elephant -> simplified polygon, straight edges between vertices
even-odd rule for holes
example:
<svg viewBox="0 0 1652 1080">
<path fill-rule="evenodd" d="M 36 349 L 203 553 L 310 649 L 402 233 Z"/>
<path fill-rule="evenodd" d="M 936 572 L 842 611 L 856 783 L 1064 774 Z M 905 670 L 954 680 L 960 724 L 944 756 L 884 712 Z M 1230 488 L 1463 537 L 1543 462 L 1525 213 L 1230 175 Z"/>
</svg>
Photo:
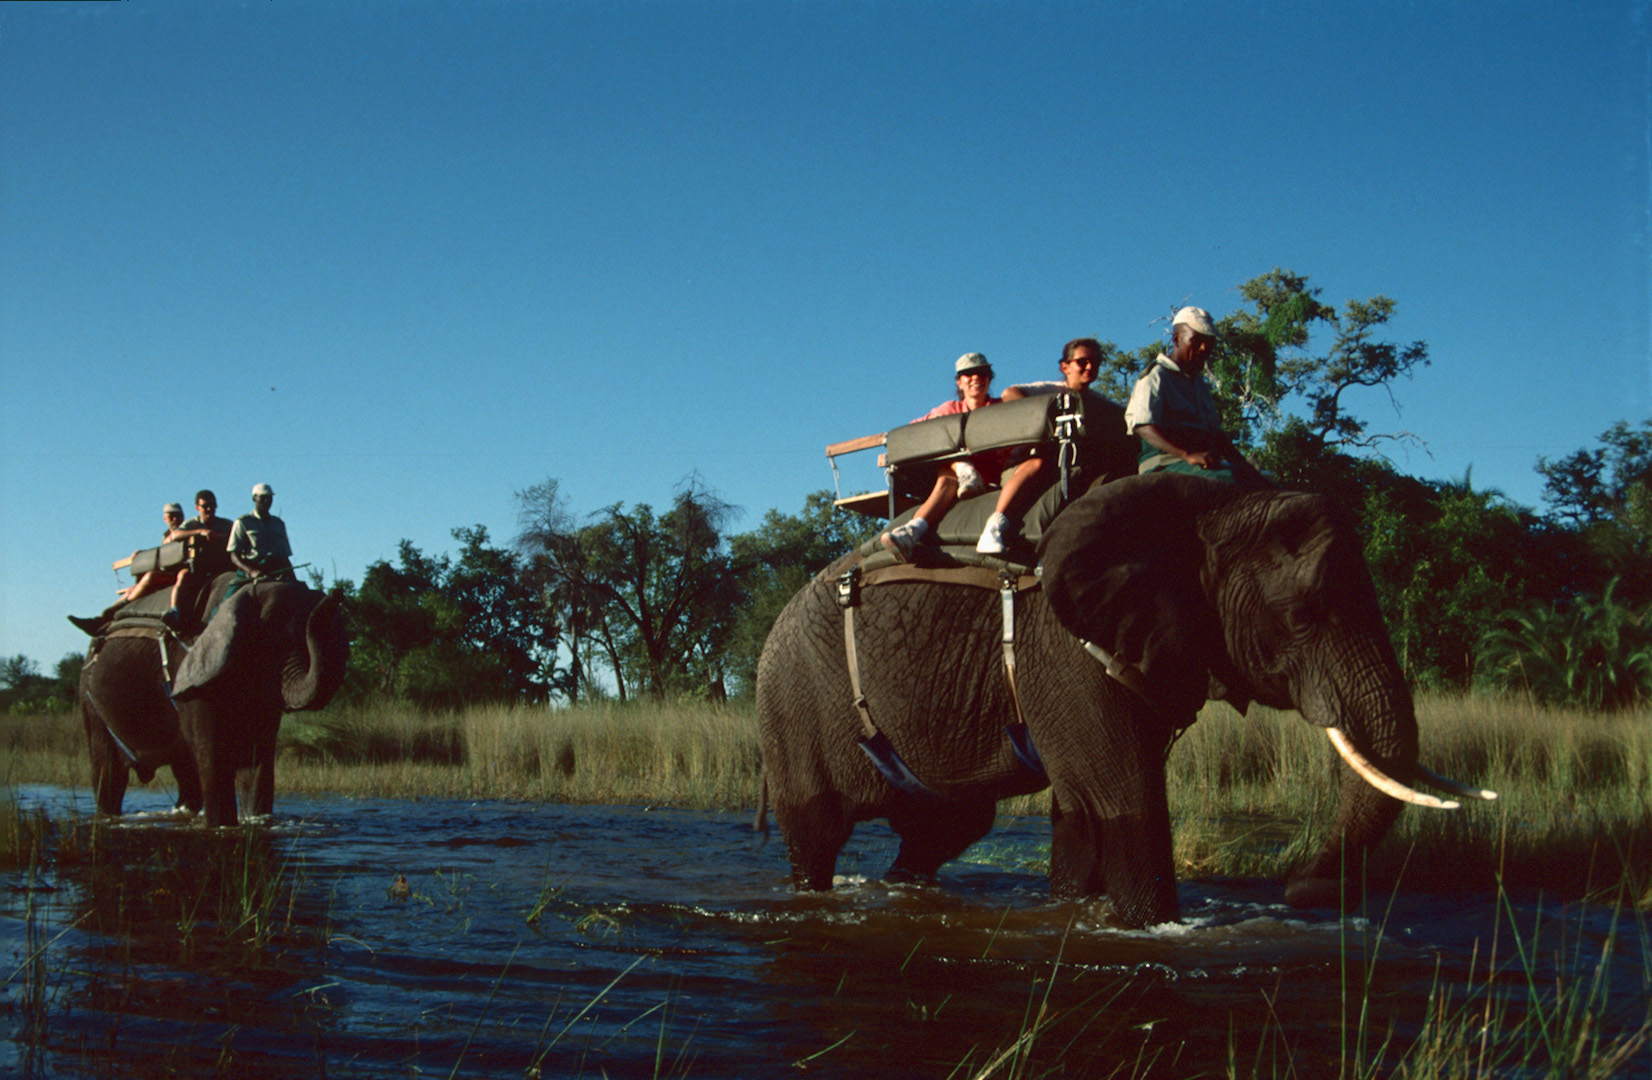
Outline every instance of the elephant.
<svg viewBox="0 0 1652 1080">
<path fill-rule="evenodd" d="M 100 813 L 120 814 L 130 769 L 146 782 L 161 765 L 170 765 L 179 784 L 179 809 L 203 813 L 208 827 L 237 825 L 237 791 L 244 811 L 264 815 L 273 811 L 276 740 L 282 712 L 323 708 L 342 684 L 348 653 L 347 633 L 336 594 L 324 594 L 298 583 L 257 579 L 231 592 L 237 575 L 228 572 L 216 578 L 199 600 L 199 614 L 213 613 L 205 628 L 190 643 L 148 627 L 127 631 L 118 625 L 95 643 L 81 673 L 78 698 L 88 742 L 96 803 Z M 174 675 L 169 693 L 161 663 L 163 647 Z"/>
<path fill-rule="evenodd" d="M 1164 764 L 1171 744 L 1209 696 L 1297 711 L 1347 750 L 1334 826 L 1325 847 L 1287 876 L 1285 899 L 1302 908 L 1358 902 L 1360 856 L 1386 836 L 1405 800 L 1455 807 L 1413 789 L 1417 782 L 1489 798 L 1421 768 L 1413 700 L 1393 651 L 1353 524 L 1324 496 L 1241 486 L 1190 475 L 1152 473 L 1095 485 L 1065 508 L 1043 535 L 1038 584 L 1015 597 L 1013 620 L 1014 681 L 1005 678 L 1003 602 L 993 591 L 921 579 L 860 588 L 851 631 L 864 713 L 852 694 L 839 577 L 861 558 L 854 552 L 827 568 L 790 600 L 770 632 L 757 667 L 757 706 L 766 800 L 772 802 L 799 892 L 831 889 L 837 855 L 857 821 L 886 817 L 901 842 L 888 879 L 926 879 L 989 831 L 1000 798 L 1052 788 L 1050 887 L 1056 898 L 1108 897 L 1115 920 L 1136 927 L 1170 921 L 1179 915 Z M 922 786 L 897 788 L 863 754 L 864 716 Z M 1033 769 L 1005 732 L 1023 720 L 1044 775 Z"/>
</svg>

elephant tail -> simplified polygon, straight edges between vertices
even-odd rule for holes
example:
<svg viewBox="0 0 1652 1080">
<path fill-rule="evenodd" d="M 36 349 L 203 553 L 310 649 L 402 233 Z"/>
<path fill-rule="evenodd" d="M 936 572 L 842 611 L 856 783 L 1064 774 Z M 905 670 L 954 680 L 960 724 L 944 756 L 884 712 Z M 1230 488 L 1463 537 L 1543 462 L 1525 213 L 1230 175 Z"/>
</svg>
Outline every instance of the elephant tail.
<svg viewBox="0 0 1652 1080">
<path fill-rule="evenodd" d="M 769 839 L 769 831 L 767 815 L 767 780 L 766 771 L 761 774 L 759 802 L 751 827 L 753 831 L 760 834 L 762 838 L 762 844 L 766 845 Z"/>
</svg>

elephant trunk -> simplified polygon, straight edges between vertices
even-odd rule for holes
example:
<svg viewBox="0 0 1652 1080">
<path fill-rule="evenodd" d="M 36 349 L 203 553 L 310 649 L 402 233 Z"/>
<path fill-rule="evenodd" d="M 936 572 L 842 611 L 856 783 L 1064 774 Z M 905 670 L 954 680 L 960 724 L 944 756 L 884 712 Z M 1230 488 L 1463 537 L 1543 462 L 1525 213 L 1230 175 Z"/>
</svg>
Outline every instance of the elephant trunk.
<svg viewBox="0 0 1652 1080">
<path fill-rule="evenodd" d="M 1300 907 L 1336 906 L 1351 907 L 1362 898 L 1363 858 L 1389 832 L 1404 805 L 1392 793 L 1373 785 L 1368 774 L 1409 779 L 1417 774 L 1418 732 L 1412 696 L 1390 652 L 1379 648 L 1348 672 L 1346 681 L 1312 680 L 1317 687 L 1336 687 L 1323 696 L 1311 692 L 1301 701 L 1303 716 L 1337 732 L 1331 741 L 1343 743 L 1368 769 L 1352 766 L 1344 771 L 1336 817 L 1325 845 L 1309 862 L 1292 873 L 1286 883 L 1287 902 Z"/>
<path fill-rule="evenodd" d="M 306 648 L 282 674 L 282 695 L 286 711 L 322 709 L 330 701 L 343 682 L 348 654 L 347 636 L 337 594 L 330 594 L 309 613 L 305 634 Z"/>
</svg>

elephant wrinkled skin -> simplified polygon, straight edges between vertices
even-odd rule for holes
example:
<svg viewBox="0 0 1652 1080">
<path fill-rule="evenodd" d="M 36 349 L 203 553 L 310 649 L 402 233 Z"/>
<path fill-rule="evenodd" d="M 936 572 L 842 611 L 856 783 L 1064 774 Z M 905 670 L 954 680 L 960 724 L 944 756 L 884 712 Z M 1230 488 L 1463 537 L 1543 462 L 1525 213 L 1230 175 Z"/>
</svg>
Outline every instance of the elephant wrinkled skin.
<svg viewBox="0 0 1652 1080">
<path fill-rule="evenodd" d="M 223 574 L 202 601 L 202 612 L 218 610 L 179 662 L 180 646 L 169 644 L 177 670 L 169 702 L 157 644 L 152 638 L 114 637 L 96 644 L 80 676 L 79 705 L 88 740 L 95 796 L 100 813 L 119 814 L 131 768 L 146 782 L 160 765 L 170 765 L 180 788 L 179 807 L 204 812 L 208 826 L 237 824 L 237 790 L 244 811 L 267 815 L 273 808 L 275 745 L 282 712 L 323 708 L 342 683 L 349 645 L 337 598 L 291 582 L 254 581 L 222 600 L 235 575 Z"/>
<path fill-rule="evenodd" d="M 1412 701 L 1391 647 L 1356 535 L 1323 496 L 1241 488 L 1193 476 L 1149 474 L 1094 487 L 1065 510 L 1043 542 L 1043 586 L 1017 598 L 1015 641 L 1021 708 L 1053 789 L 1051 887 L 1057 897 L 1108 895 L 1117 919 L 1132 926 L 1172 919 L 1178 914 L 1164 763 L 1177 726 L 1190 722 L 1209 690 L 1243 709 L 1252 701 L 1300 712 L 1308 722 L 1339 730 L 1392 777 L 1417 778 L 1417 729 Z M 856 821 L 885 816 L 902 840 L 890 876 L 926 878 L 989 830 L 998 799 L 1044 786 L 1016 758 L 1004 731 L 1016 718 L 1002 663 L 1000 598 L 989 590 L 925 582 L 892 582 L 863 589 L 855 618 L 861 685 L 872 719 L 914 772 L 942 801 L 902 793 L 882 779 L 856 744 L 862 730 L 850 690 L 835 579 L 854 559 L 850 555 L 825 571 L 794 597 L 775 624 L 760 660 L 757 691 L 765 779 L 799 890 L 830 889 L 837 855 Z M 1300 907 L 1357 900 L 1359 856 L 1387 834 L 1402 806 L 1344 769 L 1336 820 L 1327 845 L 1287 880 L 1287 899 Z M 1108 676 L 1080 638 L 1137 668 L 1153 703 Z"/>
</svg>

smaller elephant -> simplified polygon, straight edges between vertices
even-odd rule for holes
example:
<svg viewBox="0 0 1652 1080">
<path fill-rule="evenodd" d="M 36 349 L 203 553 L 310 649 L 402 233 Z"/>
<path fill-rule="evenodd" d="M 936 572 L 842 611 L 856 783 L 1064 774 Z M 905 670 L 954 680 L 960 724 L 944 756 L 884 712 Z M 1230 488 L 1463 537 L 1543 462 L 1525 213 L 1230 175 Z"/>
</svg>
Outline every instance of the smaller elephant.
<svg viewBox="0 0 1652 1080">
<path fill-rule="evenodd" d="M 257 580 L 231 593 L 234 573 L 216 578 L 201 607 L 212 619 L 193 642 L 168 644 L 169 665 L 177 670 L 168 696 L 155 637 L 123 636 L 117 631 L 97 646 L 82 673 L 80 700 L 93 770 L 93 784 L 99 811 L 119 814 L 130 768 L 146 781 L 161 764 L 170 764 L 180 787 L 180 806 L 204 812 L 207 826 L 236 825 L 238 791 L 242 810 L 265 815 L 273 809 L 276 740 L 282 712 L 324 708 L 342 684 L 348 653 L 347 634 L 337 598 L 297 583 Z"/>
</svg>

